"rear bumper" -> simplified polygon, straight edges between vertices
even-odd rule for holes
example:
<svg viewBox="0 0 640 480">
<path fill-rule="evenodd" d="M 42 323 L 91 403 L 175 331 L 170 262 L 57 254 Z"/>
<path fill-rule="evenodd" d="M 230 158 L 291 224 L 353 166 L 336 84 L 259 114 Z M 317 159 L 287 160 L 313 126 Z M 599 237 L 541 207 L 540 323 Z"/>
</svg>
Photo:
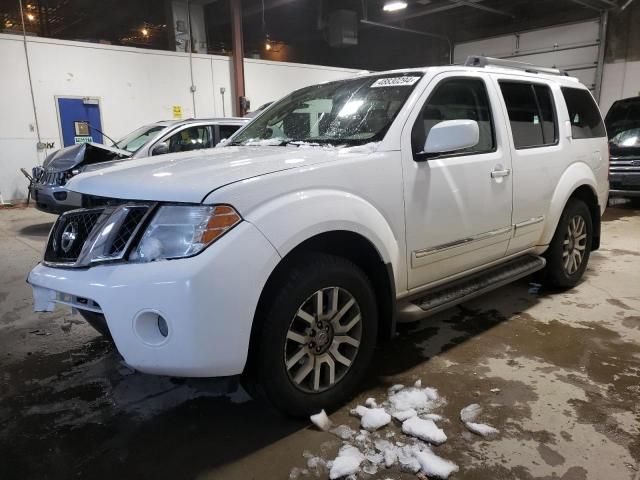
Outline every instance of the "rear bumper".
<svg viewBox="0 0 640 480">
<path fill-rule="evenodd" d="M 127 364 L 142 372 L 157 374 L 192 377 L 207 377 L 236 375 L 242 372 L 247 358 L 251 328 L 258 300 L 268 277 L 280 258 L 274 248 L 252 224 L 243 222 L 199 255 L 185 259 L 138 264 L 127 263 L 97 266 L 87 269 L 63 269 L 37 265 L 29 274 L 28 283 L 32 284 L 36 311 L 52 311 L 58 303 L 104 315 L 109 330 L 117 348 Z M 158 314 L 165 319 L 168 329 L 166 337 L 161 335 L 157 321 Z"/>
</svg>

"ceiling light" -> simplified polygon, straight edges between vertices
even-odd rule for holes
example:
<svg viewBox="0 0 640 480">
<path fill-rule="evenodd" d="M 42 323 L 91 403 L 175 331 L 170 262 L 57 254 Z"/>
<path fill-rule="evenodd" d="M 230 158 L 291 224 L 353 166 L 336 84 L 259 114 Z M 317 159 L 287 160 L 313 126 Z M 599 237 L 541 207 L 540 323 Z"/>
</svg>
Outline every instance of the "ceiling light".
<svg viewBox="0 0 640 480">
<path fill-rule="evenodd" d="M 35 20 L 35 16 L 33 14 L 29 13 L 28 12 L 27 17 L 29 21 L 33 21 Z"/>
<path fill-rule="evenodd" d="M 407 2 L 405 1 L 398 1 L 394 0 L 392 1 L 388 1 L 384 4 L 383 9 L 383 10 L 387 12 L 391 12 L 401 10 L 406 8 L 407 6 Z"/>
</svg>

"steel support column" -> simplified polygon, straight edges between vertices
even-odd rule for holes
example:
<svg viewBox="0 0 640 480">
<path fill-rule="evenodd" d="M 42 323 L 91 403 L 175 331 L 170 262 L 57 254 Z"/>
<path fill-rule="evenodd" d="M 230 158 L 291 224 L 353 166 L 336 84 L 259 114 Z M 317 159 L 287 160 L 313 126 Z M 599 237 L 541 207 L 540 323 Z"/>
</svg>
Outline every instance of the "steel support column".
<svg viewBox="0 0 640 480">
<path fill-rule="evenodd" d="M 245 97 L 244 59 L 243 33 L 242 18 L 242 9 L 241 0 L 230 0 L 232 38 L 232 65 L 234 105 L 234 115 L 242 117 L 245 113 L 241 102 L 241 98 Z"/>
</svg>

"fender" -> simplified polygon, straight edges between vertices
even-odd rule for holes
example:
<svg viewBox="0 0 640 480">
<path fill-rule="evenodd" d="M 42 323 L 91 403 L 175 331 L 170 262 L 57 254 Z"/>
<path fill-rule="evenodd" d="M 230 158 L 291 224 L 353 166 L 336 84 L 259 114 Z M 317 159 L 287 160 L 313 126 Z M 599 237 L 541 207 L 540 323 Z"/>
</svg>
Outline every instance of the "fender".
<svg viewBox="0 0 640 480">
<path fill-rule="evenodd" d="M 545 227 L 539 241 L 539 245 L 547 245 L 551 242 L 559 221 L 561 215 L 571 195 L 581 186 L 586 185 L 590 187 L 597 199 L 598 197 L 597 182 L 592 169 L 586 163 L 580 162 L 576 162 L 571 164 L 564 172 L 558 182 L 552 196 L 546 216 Z"/>
<path fill-rule="evenodd" d="M 282 258 L 304 241 L 319 234 L 332 231 L 348 231 L 360 234 L 373 244 L 385 264 L 392 264 L 397 291 L 405 290 L 406 274 L 402 267 L 403 251 L 389 223 L 378 209 L 361 197 L 348 192 L 332 189 L 313 189 L 289 193 L 272 199 L 247 213 L 244 219 L 255 225 L 272 244 Z"/>
</svg>

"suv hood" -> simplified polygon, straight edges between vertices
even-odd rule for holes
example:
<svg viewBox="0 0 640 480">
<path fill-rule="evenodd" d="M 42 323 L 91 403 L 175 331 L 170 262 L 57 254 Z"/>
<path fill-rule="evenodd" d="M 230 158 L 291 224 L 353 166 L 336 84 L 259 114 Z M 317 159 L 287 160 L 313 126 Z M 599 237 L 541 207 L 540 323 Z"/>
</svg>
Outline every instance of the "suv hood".
<svg viewBox="0 0 640 480">
<path fill-rule="evenodd" d="M 79 166 L 89 165 L 121 158 L 131 157 L 131 153 L 117 148 L 95 143 L 84 143 L 63 148 L 56 151 L 51 154 L 44 160 L 43 165 L 45 171 L 54 173 L 63 172 Z"/>
<path fill-rule="evenodd" d="M 66 185 L 67 189 L 84 194 L 112 198 L 135 200 L 201 203 L 211 191 L 228 184 L 275 172 L 329 162 L 340 158 L 374 151 L 377 145 L 371 144 L 360 147 L 344 148 L 303 147 L 292 146 L 226 147 L 158 156 L 132 160 L 110 167 L 93 172 L 82 173 L 71 179 Z"/>
</svg>

